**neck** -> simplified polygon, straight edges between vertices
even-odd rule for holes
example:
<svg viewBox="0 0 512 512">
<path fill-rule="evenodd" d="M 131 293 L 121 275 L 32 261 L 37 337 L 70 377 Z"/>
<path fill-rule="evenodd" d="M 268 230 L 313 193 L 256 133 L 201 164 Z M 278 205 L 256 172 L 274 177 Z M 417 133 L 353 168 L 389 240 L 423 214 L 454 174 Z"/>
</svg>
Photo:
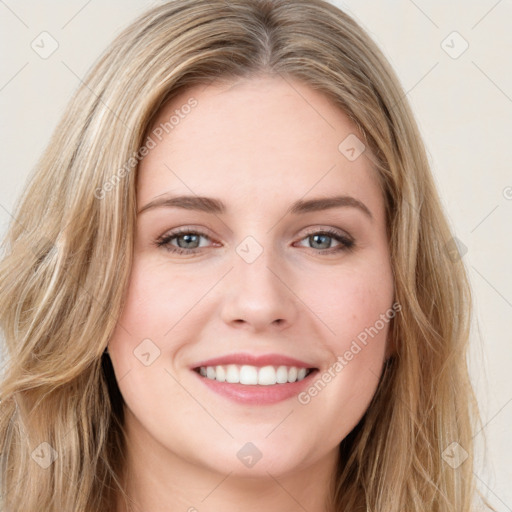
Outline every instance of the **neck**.
<svg viewBox="0 0 512 512">
<path fill-rule="evenodd" d="M 274 475 L 267 471 L 254 477 L 239 474 L 227 468 L 225 472 L 216 471 L 205 465 L 198 465 L 179 457 L 162 447 L 145 431 L 134 428 L 126 427 L 127 463 L 122 479 L 124 487 L 130 499 L 130 505 L 126 506 L 121 498 L 116 508 L 117 512 L 212 512 L 220 510 L 224 512 L 238 512 L 242 507 L 245 512 L 295 512 L 302 510 L 309 512 L 331 512 L 330 495 L 336 468 L 338 452 L 336 450 L 315 461 L 309 466 L 284 474 Z"/>
</svg>

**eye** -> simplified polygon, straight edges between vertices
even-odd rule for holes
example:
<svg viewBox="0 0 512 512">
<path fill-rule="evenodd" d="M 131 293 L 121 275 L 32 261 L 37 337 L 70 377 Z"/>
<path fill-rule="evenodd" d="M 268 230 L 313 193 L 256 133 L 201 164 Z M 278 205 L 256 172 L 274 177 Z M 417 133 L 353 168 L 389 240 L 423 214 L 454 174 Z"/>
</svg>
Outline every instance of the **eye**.
<svg viewBox="0 0 512 512">
<path fill-rule="evenodd" d="M 190 230 L 185 228 L 173 231 L 164 235 L 156 240 L 155 245 L 158 247 L 163 247 L 170 252 L 178 254 L 192 254 L 197 252 L 197 250 L 200 246 L 200 239 L 203 238 L 211 240 L 206 234 L 199 231 Z M 177 246 L 172 243 L 173 239 L 177 241 Z"/>
<path fill-rule="evenodd" d="M 329 254 L 352 250 L 355 246 L 355 242 L 351 238 L 339 231 L 330 228 L 324 230 L 311 232 L 302 239 L 308 241 L 311 245 L 313 249 L 323 249 L 319 252 L 326 254 Z M 331 248 L 331 243 L 334 238 L 340 245 Z"/>
</svg>

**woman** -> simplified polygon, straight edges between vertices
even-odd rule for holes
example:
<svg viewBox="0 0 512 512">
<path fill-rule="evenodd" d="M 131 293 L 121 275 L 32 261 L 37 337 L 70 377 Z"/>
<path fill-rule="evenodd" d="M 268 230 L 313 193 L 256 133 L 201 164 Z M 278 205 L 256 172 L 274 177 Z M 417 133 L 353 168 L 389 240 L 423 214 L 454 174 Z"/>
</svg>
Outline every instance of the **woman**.
<svg viewBox="0 0 512 512">
<path fill-rule="evenodd" d="M 435 189 L 416 123 L 395 75 L 376 45 L 348 15 L 322 0 L 234 1 L 175 0 L 145 13 L 114 41 L 72 100 L 41 161 L 7 235 L 0 271 L 0 318 L 10 360 L 1 386 L 2 511 L 246 510 L 371 511 L 471 511 L 474 504 L 472 432 L 478 416 L 465 363 L 469 329 L 470 291 L 462 262 L 452 250 L 451 235 Z"/>
</svg>

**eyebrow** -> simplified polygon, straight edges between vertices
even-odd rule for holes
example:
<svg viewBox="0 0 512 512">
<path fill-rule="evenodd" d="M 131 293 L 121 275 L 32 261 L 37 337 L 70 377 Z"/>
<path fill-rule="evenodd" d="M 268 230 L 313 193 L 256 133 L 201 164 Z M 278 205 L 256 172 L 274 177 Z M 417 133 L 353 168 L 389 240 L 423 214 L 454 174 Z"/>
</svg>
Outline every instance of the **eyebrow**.
<svg viewBox="0 0 512 512">
<path fill-rule="evenodd" d="M 226 213 L 227 209 L 226 205 L 220 200 L 202 196 L 165 196 L 154 199 L 140 209 L 138 214 L 159 207 L 172 207 L 200 211 L 212 214 L 222 214 Z M 351 196 L 344 195 L 340 196 L 325 197 L 306 200 L 301 199 L 294 202 L 288 210 L 292 215 L 304 214 L 316 211 L 320 211 L 334 208 L 349 207 L 357 208 L 373 221 L 373 215 L 366 205 L 359 200 Z"/>
</svg>

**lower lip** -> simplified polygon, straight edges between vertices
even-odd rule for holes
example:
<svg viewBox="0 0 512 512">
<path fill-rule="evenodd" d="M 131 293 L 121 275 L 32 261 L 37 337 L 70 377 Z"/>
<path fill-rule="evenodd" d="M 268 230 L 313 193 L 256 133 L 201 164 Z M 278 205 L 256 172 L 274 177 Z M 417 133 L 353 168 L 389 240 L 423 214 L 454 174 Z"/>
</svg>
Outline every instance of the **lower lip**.
<svg viewBox="0 0 512 512">
<path fill-rule="evenodd" d="M 270 385 L 245 385 L 237 383 L 232 383 L 221 382 L 204 377 L 194 370 L 193 372 L 200 380 L 213 391 L 238 403 L 254 405 L 266 405 L 280 402 L 293 397 L 297 395 L 307 387 L 316 376 L 318 370 L 314 370 L 300 381 L 291 383 Z"/>
</svg>

